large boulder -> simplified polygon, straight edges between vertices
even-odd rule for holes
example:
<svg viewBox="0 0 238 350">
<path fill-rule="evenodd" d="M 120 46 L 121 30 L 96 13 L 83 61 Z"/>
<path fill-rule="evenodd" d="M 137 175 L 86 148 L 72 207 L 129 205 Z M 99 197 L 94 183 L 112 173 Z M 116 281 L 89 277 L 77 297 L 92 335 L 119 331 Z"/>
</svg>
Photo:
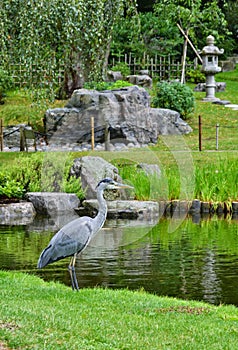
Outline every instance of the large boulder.
<svg viewBox="0 0 238 350">
<path fill-rule="evenodd" d="M 74 214 L 74 209 L 78 208 L 80 202 L 78 198 L 75 194 L 70 193 L 52 192 L 28 192 L 26 195 L 27 199 L 34 205 L 35 211 L 39 214 L 44 214 L 48 215 L 52 217 L 56 215 L 69 214 L 67 215 Z"/>
<path fill-rule="evenodd" d="M 106 177 L 110 177 L 119 182 L 122 182 L 122 180 L 118 173 L 118 169 L 117 168 L 100 157 L 88 156 L 83 157 L 75 159 L 70 171 L 70 175 L 81 179 L 82 187 L 85 191 L 86 199 L 96 199 L 96 187 L 99 181 Z M 105 198 L 109 200 L 114 200 L 118 198 L 124 199 L 128 197 L 125 191 L 113 191 L 105 191 Z"/>
<path fill-rule="evenodd" d="M 180 117 L 179 113 L 171 110 L 154 108 L 150 108 L 150 98 L 148 92 L 143 88 L 136 86 L 132 86 L 116 90 L 99 91 L 83 89 L 75 90 L 72 96 L 64 108 L 51 109 L 46 112 L 46 130 L 49 137 L 49 141 L 60 144 L 64 144 L 88 142 L 91 140 L 91 118 L 94 117 L 94 130 L 96 142 L 104 142 L 106 128 L 110 129 L 110 135 L 111 139 L 119 139 L 123 140 L 127 143 L 141 144 L 156 143 L 159 135 L 176 134 L 185 134 L 192 131 L 189 125 L 184 122 Z"/>
</svg>

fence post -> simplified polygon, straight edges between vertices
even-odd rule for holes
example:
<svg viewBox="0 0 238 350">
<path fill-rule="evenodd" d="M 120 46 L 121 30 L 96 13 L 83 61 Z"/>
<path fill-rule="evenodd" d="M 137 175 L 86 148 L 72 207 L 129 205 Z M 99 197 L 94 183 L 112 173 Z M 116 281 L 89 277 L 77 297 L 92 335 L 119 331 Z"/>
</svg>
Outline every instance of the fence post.
<svg viewBox="0 0 238 350">
<path fill-rule="evenodd" d="M 105 129 L 105 151 L 110 151 L 110 130 L 108 122 L 106 122 Z"/>
<path fill-rule="evenodd" d="M 219 146 L 219 125 L 217 122 L 216 127 L 216 150 L 218 150 Z"/>
<path fill-rule="evenodd" d="M 25 151 L 25 140 L 24 133 L 24 129 L 21 125 L 20 130 L 20 151 Z"/>
<path fill-rule="evenodd" d="M 3 150 L 3 120 L 1 117 L 0 122 L 0 147 L 2 153 Z"/>
<path fill-rule="evenodd" d="M 199 121 L 199 151 L 202 151 L 202 122 L 200 114 L 198 117 Z"/>
</svg>

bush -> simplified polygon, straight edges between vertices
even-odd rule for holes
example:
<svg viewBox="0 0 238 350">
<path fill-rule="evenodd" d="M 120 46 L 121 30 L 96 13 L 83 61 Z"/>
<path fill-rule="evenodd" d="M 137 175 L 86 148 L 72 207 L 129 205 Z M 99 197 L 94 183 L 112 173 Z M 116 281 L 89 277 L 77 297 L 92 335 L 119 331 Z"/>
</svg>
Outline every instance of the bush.
<svg viewBox="0 0 238 350">
<path fill-rule="evenodd" d="M 87 89 L 95 90 L 99 91 L 108 90 L 117 89 L 129 86 L 130 86 L 134 85 L 126 81 L 119 80 L 115 82 L 88 82 L 84 84 L 84 88 Z"/>
<path fill-rule="evenodd" d="M 69 177 L 69 172 L 71 165 L 71 160 L 67 160 L 66 162 L 62 162 L 61 153 L 48 156 L 44 156 L 40 153 L 33 153 L 35 154 L 25 155 L 23 154 L 17 158 L 16 162 L 11 164 L 12 167 L 4 169 L 0 174 L 0 195 L 4 195 L 10 198 L 24 198 L 25 192 L 38 192 L 42 191 L 57 192 L 75 193 L 79 199 L 83 199 L 85 197 L 83 189 L 82 190 L 80 179 L 76 179 L 75 177 Z"/>
<path fill-rule="evenodd" d="M 130 70 L 129 66 L 125 63 L 123 62 L 121 62 L 117 64 L 110 69 L 113 71 L 117 71 L 121 72 L 121 73 L 124 77 L 128 75 L 130 75 Z"/>
<path fill-rule="evenodd" d="M 165 82 L 158 82 L 155 88 L 155 95 L 152 101 L 152 106 L 156 108 L 167 108 L 178 112 L 185 120 L 189 113 L 193 112 L 195 105 L 195 101 L 193 93 L 191 89 L 187 86 L 180 83 L 175 82 L 171 83 Z"/>
<path fill-rule="evenodd" d="M 23 185 L 22 185 L 17 181 L 13 179 L 8 175 L 4 173 L 0 173 L 0 196 L 11 198 L 21 198 L 23 197 L 25 192 L 24 189 Z"/>
<path fill-rule="evenodd" d="M 204 83 L 206 81 L 206 77 L 205 77 L 204 73 L 201 72 L 201 67 L 198 66 L 196 69 L 190 69 L 186 74 L 186 80 L 192 83 L 198 84 L 199 83 Z"/>
</svg>

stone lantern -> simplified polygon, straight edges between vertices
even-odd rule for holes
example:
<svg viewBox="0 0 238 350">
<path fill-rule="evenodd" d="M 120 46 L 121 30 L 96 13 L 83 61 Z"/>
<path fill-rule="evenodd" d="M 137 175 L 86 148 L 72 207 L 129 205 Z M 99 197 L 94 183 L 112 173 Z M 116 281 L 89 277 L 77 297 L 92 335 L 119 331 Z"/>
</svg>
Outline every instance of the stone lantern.
<svg viewBox="0 0 238 350">
<path fill-rule="evenodd" d="M 225 51 L 222 49 L 220 50 L 219 48 L 214 45 L 214 37 L 211 35 L 209 35 L 206 40 L 207 44 L 202 50 L 201 53 L 203 64 L 202 62 L 202 67 L 201 71 L 206 75 L 206 82 L 205 86 L 206 90 L 206 97 L 202 99 L 204 100 L 202 101 L 211 101 L 211 102 L 215 101 L 219 101 L 220 99 L 215 97 L 216 86 L 215 79 L 215 74 L 221 71 L 221 69 L 218 65 L 218 55 L 222 54 Z"/>
</svg>

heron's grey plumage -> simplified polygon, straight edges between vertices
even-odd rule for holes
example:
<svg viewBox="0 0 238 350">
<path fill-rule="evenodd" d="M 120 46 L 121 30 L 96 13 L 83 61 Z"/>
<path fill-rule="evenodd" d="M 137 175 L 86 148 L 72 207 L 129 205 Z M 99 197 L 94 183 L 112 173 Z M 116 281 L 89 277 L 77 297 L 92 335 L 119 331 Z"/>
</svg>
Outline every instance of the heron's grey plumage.
<svg viewBox="0 0 238 350">
<path fill-rule="evenodd" d="M 46 248 L 42 252 L 39 258 L 37 268 L 43 268 L 49 264 L 69 256 L 73 256 L 69 267 L 73 289 L 78 289 L 78 285 L 74 268 L 74 266 L 77 254 L 81 252 L 85 249 L 92 238 L 103 226 L 107 215 L 107 205 L 103 195 L 103 193 L 106 188 L 111 189 L 127 187 L 131 187 L 116 182 L 110 178 L 105 178 L 97 184 L 97 196 L 99 208 L 96 218 L 86 217 L 78 218 L 70 222 L 61 228 L 53 237 Z"/>
</svg>

